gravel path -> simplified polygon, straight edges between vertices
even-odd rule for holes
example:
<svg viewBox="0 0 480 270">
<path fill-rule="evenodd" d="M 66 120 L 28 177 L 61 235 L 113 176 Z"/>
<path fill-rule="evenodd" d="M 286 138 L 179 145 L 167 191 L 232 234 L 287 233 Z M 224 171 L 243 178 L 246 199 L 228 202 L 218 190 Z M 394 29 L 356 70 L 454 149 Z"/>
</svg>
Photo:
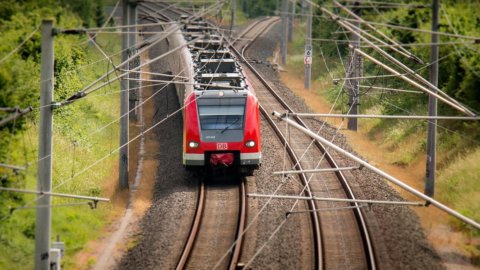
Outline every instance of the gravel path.
<svg viewBox="0 0 480 270">
<path fill-rule="evenodd" d="M 364 211 L 368 221 L 369 227 L 374 237 L 373 241 L 378 252 L 377 256 L 381 269 L 443 269 L 439 256 L 427 242 L 417 216 L 410 208 L 404 207 L 380 206 L 373 206 L 370 211 Z M 311 112 L 303 100 L 295 95 L 292 91 L 282 84 L 275 71 L 267 62 L 272 56 L 272 51 L 280 39 L 280 27 L 278 23 L 268 34 L 258 40 L 250 49 L 249 58 L 262 61 L 264 64 L 254 64 L 255 68 L 263 74 L 277 90 L 282 97 L 296 112 Z M 368 170 L 358 170 L 347 174 L 349 180 L 353 187 L 355 193 L 358 198 L 386 200 L 402 200 L 401 196 L 395 191 L 380 177 Z M 339 146 L 352 152 L 346 141 L 345 137 L 341 134 L 336 135 L 336 129 L 328 125 L 323 128 L 321 135 L 330 140 L 335 136 L 335 141 Z M 336 159 L 340 166 L 355 166 L 356 164 L 334 153 Z M 311 120 L 306 122 L 312 130 L 318 130 L 323 122 Z"/>
</svg>

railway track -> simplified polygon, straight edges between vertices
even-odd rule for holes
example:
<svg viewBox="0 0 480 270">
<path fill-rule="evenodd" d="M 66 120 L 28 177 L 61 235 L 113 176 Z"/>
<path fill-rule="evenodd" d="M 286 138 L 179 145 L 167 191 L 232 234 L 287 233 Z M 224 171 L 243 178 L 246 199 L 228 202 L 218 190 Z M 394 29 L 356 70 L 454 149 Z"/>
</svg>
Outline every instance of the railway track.
<svg viewBox="0 0 480 270">
<path fill-rule="evenodd" d="M 197 202 L 197 206 L 189 234 L 183 249 L 176 265 L 176 269 L 211 269 L 216 266 L 219 269 L 228 269 L 232 270 L 237 269 L 238 264 L 241 254 L 243 239 L 243 233 L 245 226 L 247 214 L 247 203 L 245 183 L 245 177 L 237 177 L 238 179 L 227 178 L 220 181 L 208 181 L 209 179 L 200 181 Z M 171 4 L 158 2 L 154 3 L 147 3 L 147 7 L 143 9 L 149 14 L 150 18 L 157 19 L 161 19 L 178 20 L 183 15 L 191 16 L 191 13 L 180 9 Z M 160 8 L 165 15 L 155 11 Z M 235 244 L 232 250 L 232 243 L 236 243 Z"/>
<path fill-rule="evenodd" d="M 179 260 L 176 269 L 210 269 L 214 267 L 227 251 L 229 255 L 218 264 L 218 269 L 228 269 L 232 270 L 236 269 L 241 254 L 242 238 L 241 236 L 245 227 L 246 213 L 246 196 L 244 179 L 238 179 L 239 183 L 224 184 L 216 184 L 201 182 L 199 189 L 196 213 L 189 236 Z M 229 251 L 231 245 L 236 239 L 236 244 L 233 250 Z"/>
<path fill-rule="evenodd" d="M 222 255 L 228 251 L 232 242 L 237 241 L 234 250 L 221 262 L 220 269 L 228 268 L 235 269 L 241 250 L 241 237 L 244 226 L 245 217 L 240 214 L 246 212 L 245 188 L 242 181 L 241 187 L 213 186 L 201 184 L 200 188 L 197 211 L 188 240 L 177 265 L 177 269 L 211 268 Z M 315 269 L 343 269 L 347 268 L 364 269 L 376 269 L 376 262 L 374 252 L 369 233 L 362 211 L 358 208 L 346 210 L 335 210 L 339 208 L 351 207 L 359 205 L 347 203 L 340 203 L 309 201 L 307 202 L 312 223 L 315 249 Z M 281 141 L 287 145 L 287 151 L 296 169 L 300 170 L 314 168 L 338 168 L 334 159 L 320 143 L 316 142 L 312 143 L 311 139 L 295 129 L 288 130 L 277 125 L 277 123 L 269 114 L 274 111 L 294 112 L 246 59 L 248 48 L 279 18 L 265 18 L 243 32 L 236 47 L 230 48 L 242 62 L 244 70 L 255 90 L 260 103 L 261 111 L 265 118 Z M 341 172 L 325 174 L 298 174 L 305 187 L 304 196 L 311 196 L 356 199 L 344 176 Z M 182 14 L 181 9 L 176 9 L 173 16 Z M 296 118 L 297 123 L 307 126 L 301 119 Z M 158 16 L 152 12 L 152 17 Z"/>
<path fill-rule="evenodd" d="M 313 202 L 309 200 L 309 208 L 314 230 L 316 267 L 320 269 L 344 269 L 348 268 L 361 269 L 377 269 L 373 246 L 363 213 L 359 208 L 351 210 L 334 210 L 346 207 L 358 207 L 356 204 L 342 203 Z M 287 150 L 290 157 L 297 170 L 316 168 L 339 168 L 332 155 L 318 141 L 313 143 L 309 137 L 295 129 L 286 130 L 279 127 L 270 115 L 272 111 L 289 112 L 293 111 L 261 75 L 246 59 L 245 54 L 258 37 L 274 23 L 266 23 L 268 20 L 254 25 L 242 34 L 239 40 L 248 41 L 234 44 L 232 49 L 240 59 L 244 60 L 242 64 L 247 75 L 256 92 L 260 105 L 262 114 L 282 142 L 287 144 Z M 303 195 L 308 196 L 313 195 L 321 197 L 356 199 L 343 173 L 339 172 L 324 174 L 309 174 L 305 173 L 299 174 L 300 178 L 305 186 L 305 191 Z M 303 126 L 307 126 L 300 118 L 294 119 Z"/>
</svg>

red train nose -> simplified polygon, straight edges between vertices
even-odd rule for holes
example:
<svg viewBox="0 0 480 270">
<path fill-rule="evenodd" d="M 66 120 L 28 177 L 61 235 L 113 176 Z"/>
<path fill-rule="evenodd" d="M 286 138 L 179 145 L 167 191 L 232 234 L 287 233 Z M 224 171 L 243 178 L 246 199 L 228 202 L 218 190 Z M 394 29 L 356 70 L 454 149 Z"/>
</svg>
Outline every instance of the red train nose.
<svg viewBox="0 0 480 270">
<path fill-rule="evenodd" d="M 232 153 L 214 153 L 210 155 L 210 164 L 213 166 L 217 166 L 222 165 L 228 167 L 232 165 L 234 161 L 234 154 Z"/>
</svg>

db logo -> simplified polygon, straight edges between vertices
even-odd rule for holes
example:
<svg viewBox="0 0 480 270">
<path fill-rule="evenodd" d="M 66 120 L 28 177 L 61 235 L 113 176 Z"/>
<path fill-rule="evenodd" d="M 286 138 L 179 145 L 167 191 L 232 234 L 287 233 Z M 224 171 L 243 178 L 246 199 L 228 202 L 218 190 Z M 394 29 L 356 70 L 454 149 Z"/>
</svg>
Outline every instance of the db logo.
<svg viewBox="0 0 480 270">
<path fill-rule="evenodd" d="M 226 143 L 217 143 L 217 150 L 227 150 L 228 148 L 228 144 Z"/>
</svg>

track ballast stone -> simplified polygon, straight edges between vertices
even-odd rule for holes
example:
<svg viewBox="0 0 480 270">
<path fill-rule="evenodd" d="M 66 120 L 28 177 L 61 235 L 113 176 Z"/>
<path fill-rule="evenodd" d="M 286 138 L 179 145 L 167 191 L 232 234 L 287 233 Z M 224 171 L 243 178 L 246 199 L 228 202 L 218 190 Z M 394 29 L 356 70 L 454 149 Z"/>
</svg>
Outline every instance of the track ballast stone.
<svg viewBox="0 0 480 270">
<path fill-rule="evenodd" d="M 411 208 L 403 207 L 381 206 L 377 205 L 371 207 L 370 211 L 364 211 L 365 216 L 368 220 L 368 224 L 374 238 L 373 242 L 378 253 L 377 258 L 380 269 L 444 269 L 440 258 L 434 249 L 428 243 L 417 216 Z M 280 38 L 280 25 L 278 24 L 253 44 L 248 52 L 248 57 L 261 63 L 252 65 L 264 76 L 289 106 L 296 112 L 312 112 L 303 100 L 297 96 L 281 82 L 277 70 L 273 68 L 271 64 L 267 64 L 269 60 L 273 58 L 272 48 L 276 48 Z M 352 171 L 349 175 L 349 181 L 352 185 L 356 197 L 360 199 L 389 200 L 403 200 L 401 196 L 387 184 L 386 180 L 371 171 L 366 169 Z M 329 140 L 335 136 L 334 142 L 339 146 L 357 155 L 346 142 L 344 135 L 337 133 L 336 128 L 326 124 L 321 132 L 322 136 Z M 337 162 L 341 166 L 356 166 L 357 164 L 341 156 L 337 153 L 333 153 Z M 316 131 L 322 126 L 323 122 L 307 120 L 307 124 L 312 130 Z"/>
</svg>

